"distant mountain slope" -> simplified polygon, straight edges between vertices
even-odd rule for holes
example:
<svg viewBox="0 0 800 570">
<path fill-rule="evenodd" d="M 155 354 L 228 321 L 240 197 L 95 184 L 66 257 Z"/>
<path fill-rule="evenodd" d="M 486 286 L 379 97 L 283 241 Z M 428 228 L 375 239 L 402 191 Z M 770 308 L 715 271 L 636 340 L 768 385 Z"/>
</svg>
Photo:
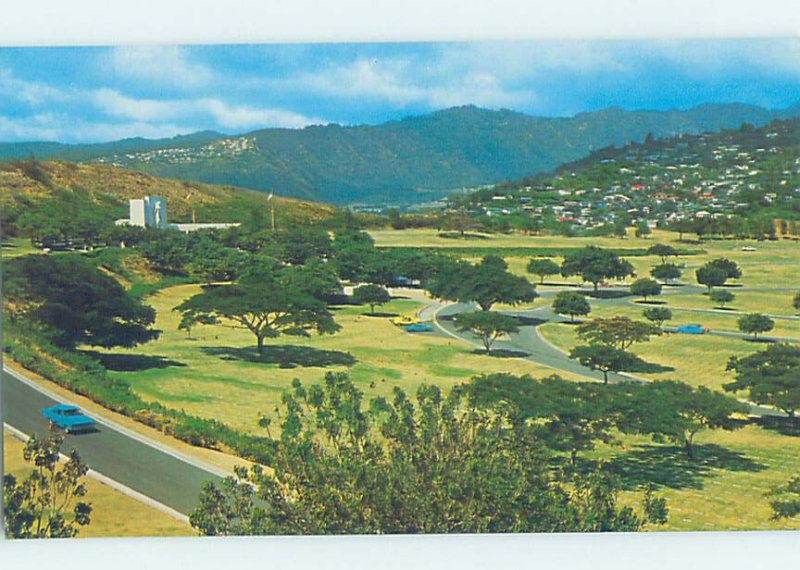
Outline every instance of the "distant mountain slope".
<svg viewBox="0 0 800 570">
<path fill-rule="evenodd" d="M 87 204 L 100 210 L 110 220 L 128 216 L 128 199 L 159 194 L 167 199 L 169 220 L 174 222 L 191 221 L 193 212 L 198 222 L 243 222 L 256 210 L 267 212 L 274 206 L 279 221 L 316 221 L 331 217 L 337 211 L 330 206 L 275 196 L 270 204 L 265 193 L 229 186 L 213 185 L 161 178 L 148 174 L 100 164 L 78 164 L 62 162 L 24 160 L 0 164 L 0 210 L 4 232 L 11 233 L 17 216 L 49 198 L 64 198 L 75 194 Z"/>
<path fill-rule="evenodd" d="M 166 177 L 240 186 L 333 203 L 377 202 L 404 203 L 426 200 L 454 187 L 472 187 L 550 170 L 605 146 L 643 140 L 647 132 L 659 137 L 739 127 L 743 122 L 761 126 L 773 119 L 799 115 L 800 107 L 774 112 L 748 105 L 705 105 L 684 111 L 628 111 L 613 109 L 576 115 L 570 118 L 538 118 L 507 110 L 491 111 L 472 106 L 460 107 L 374 126 L 313 126 L 298 130 L 266 129 L 231 138 L 209 132 L 159 141 L 136 139 L 98 145 L 49 146 L 45 143 L 0 145 L 0 156 L 24 156 L 31 152 L 39 156 L 109 163 Z"/>
<path fill-rule="evenodd" d="M 710 133 L 682 135 L 659 139 L 648 136 L 644 142 L 600 149 L 577 161 L 564 164 L 552 173 L 534 175 L 484 188 L 470 194 L 453 198 L 454 205 L 504 226 L 602 236 L 620 227 L 683 224 L 683 231 L 724 236 L 747 236 L 759 238 L 775 235 L 777 219 L 779 235 L 793 237 L 800 234 L 800 118 L 773 121 L 762 127 L 747 126 Z"/>
</svg>

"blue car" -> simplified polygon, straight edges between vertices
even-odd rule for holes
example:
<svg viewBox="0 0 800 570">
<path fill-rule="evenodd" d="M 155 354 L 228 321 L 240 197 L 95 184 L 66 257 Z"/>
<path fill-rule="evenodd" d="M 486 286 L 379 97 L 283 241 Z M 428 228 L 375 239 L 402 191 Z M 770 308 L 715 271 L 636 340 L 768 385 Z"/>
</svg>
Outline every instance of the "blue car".
<svg viewBox="0 0 800 570">
<path fill-rule="evenodd" d="M 432 326 L 424 323 L 417 323 L 403 327 L 407 332 L 430 332 L 434 330 Z"/>
<path fill-rule="evenodd" d="M 65 404 L 59 404 L 42 409 L 42 415 L 50 421 L 54 425 L 70 434 L 75 433 L 84 433 L 96 430 L 96 421 L 84 415 L 77 406 Z"/>
<path fill-rule="evenodd" d="M 707 327 L 702 325 L 696 324 L 690 324 L 677 327 L 677 332 L 686 334 L 701 335 L 709 332 L 711 330 Z"/>
</svg>

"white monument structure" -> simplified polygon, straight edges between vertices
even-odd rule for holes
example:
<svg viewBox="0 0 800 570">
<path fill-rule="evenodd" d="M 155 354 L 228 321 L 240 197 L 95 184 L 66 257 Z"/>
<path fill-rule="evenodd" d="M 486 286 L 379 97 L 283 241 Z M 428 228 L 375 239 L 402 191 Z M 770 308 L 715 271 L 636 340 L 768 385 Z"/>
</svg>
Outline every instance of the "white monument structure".
<svg viewBox="0 0 800 570">
<path fill-rule="evenodd" d="M 186 233 L 202 229 L 222 229 L 239 225 L 239 223 L 167 223 L 167 202 L 162 196 L 147 196 L 142 199 L 129 199 L 129 218 L 117 220 L 116 225 L 126 225 L 146 228 L 178 230 Z"/>
<path fill-rule="evenodd" d="M 159 196 L 148 196 L 142 199 L 133 199 L 129 200 L 129 220 L 120 220 L 120 222 L 128 222 L 122 225 L 128 225 L 142 227 L 147 227 L 163 229 L 167 229 L 167 207 L 165 199 Z"/>
</svg>

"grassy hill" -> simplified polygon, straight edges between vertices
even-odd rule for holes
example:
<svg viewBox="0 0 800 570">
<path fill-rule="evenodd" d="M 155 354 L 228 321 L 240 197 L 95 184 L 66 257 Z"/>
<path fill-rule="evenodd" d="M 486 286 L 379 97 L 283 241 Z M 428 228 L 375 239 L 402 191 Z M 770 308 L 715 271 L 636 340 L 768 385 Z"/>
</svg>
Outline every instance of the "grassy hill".
<svg viewBox="0 0 800 570">
<path fill-rule="evenodd" d="M 337 211 L 333 207 L 276 196 L 270 204 L 265 193 L 229 186 L 224 186 L 173 180 L 102 164 L 80 164 L 63 162 L 22 160 L 0 164 L 0 207 L 5 234 L 12 233 L 14 221 L 19 214 L 50 198 L 77 198 L 86 202 L 87 206 L 99 209 L 110 220 L 127 217 L 129 199 L 152 195 L 161 195 L 167 200 L 169 220 L 173 222 L 191 222 L 193 211 L 197 222 L 234 222 L 246 220 L 252 211 L 259 209 L 266 211 L 274 205 L 277 218 L 282 221 L 315 222 L 330 218 Z"/>
<path fill-rule="evenodd" d="M 479 186 L 550 170 L 602 147 L 643 140 L 649 132 L 658 137 L 739 127 L 743 123 L 762 125 L 777 117 L 797 115 L 800 108 L 774 111 L 747 105 L 705 105 L 687 110 L 653 111 L 629 111 L 610 109 L 563 118 L 534 117 L 508 110 L 493 111 L 470 106 L 454 108 L 383 124 L 343 127 L 338 125 L 312 126 L 302 129 L 267 129 L 230 137 L 208 132 L 157 141 L 135 139 L 92 145 L 60 145 L 53 143 L 0 144 L 0 157 L 22 157 L 34 153 L 37 157 L 112 164 L 171 178 L 235 185 L 318 201 L 343 204 L 352 203 L 405 204 L 430 200 L 452 189 Z"/>
</svg>

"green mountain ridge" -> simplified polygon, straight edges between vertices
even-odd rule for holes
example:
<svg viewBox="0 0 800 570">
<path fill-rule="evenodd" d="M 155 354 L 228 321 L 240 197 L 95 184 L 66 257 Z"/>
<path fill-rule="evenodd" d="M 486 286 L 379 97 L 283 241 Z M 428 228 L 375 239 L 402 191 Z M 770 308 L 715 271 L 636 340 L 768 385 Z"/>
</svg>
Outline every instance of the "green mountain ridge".
<svg viewBox="0 0 800 570">
<path fill-rule="evenodd" d="M 163 140 L 134 139 L 91 145 L 64 145 L 57 143 L 0 143 L 0 158 L 17 158 L 31 154 L 42 158 L 111 164 L 170 178 L 233 185 L 334 204 L 371 203 L 396 204 L 420 202 L 441 197 L 452 189 L 481 186 L 536 173 L 552 171 L 560 165 L 578 159 L 599 148 L 643 140 L 648 133 L 660 137 L 736 128 L 745 122 L 760 127 L 773 119 L 800 116 L 800 106 L 778 111 L 742 104 L 708 104 L 685 110 L 653 111 L 629 111 L 613 108 L 562 118 L 536 117 L 505 109 L 494 111 L 471 106 L 457 107 L 377 125 L 342 126 L 335 124 L 294 129 L 264 129 L 233 137 L 207 131 Z"/>
</svg>

